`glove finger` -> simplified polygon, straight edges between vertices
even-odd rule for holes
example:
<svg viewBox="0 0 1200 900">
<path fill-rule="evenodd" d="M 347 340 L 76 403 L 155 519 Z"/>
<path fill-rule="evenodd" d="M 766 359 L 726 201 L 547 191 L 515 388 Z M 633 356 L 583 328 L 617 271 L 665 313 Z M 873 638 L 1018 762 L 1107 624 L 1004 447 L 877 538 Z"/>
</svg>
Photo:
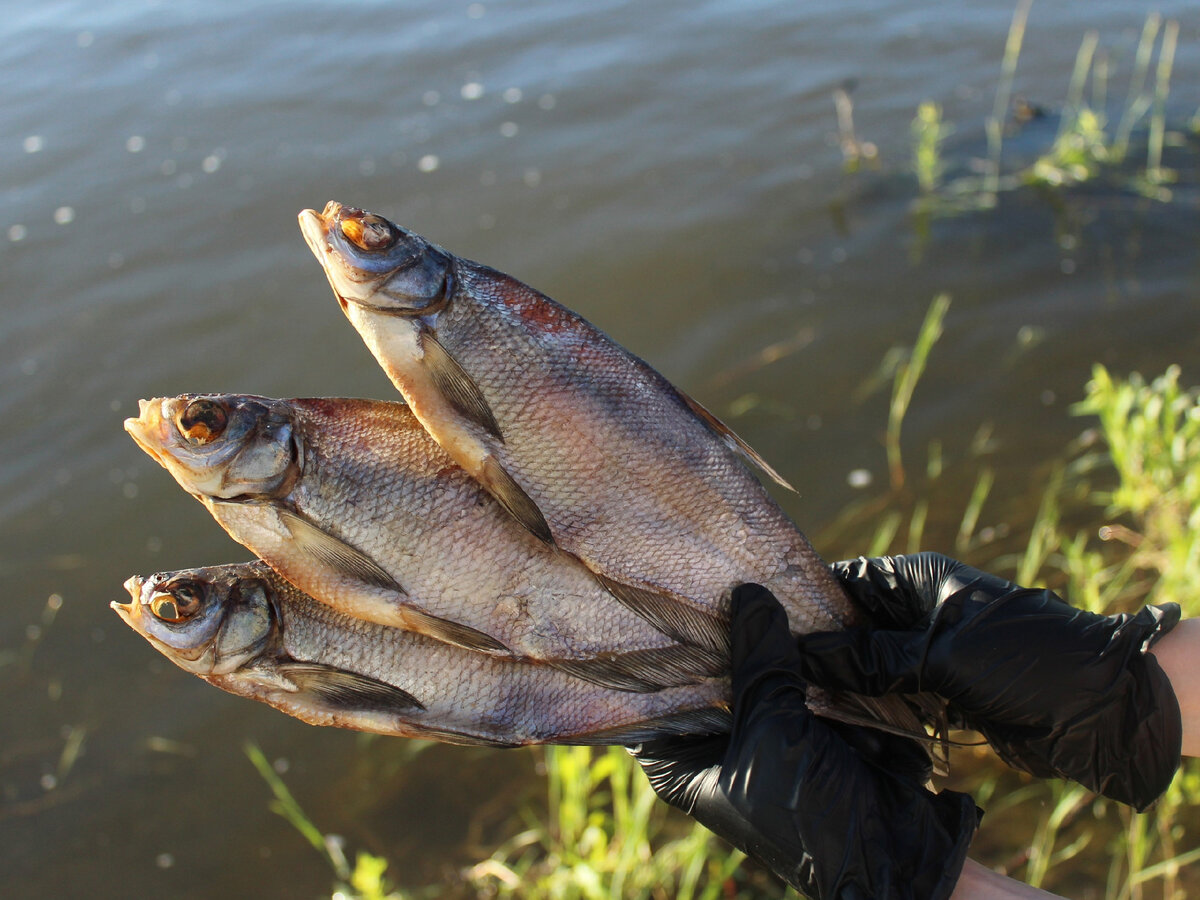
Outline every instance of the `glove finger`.
<svg viewBox="0 0 1200 900">
<path fill-rule="evenodd" d="M 732 594 L 732 646 L 731 650 L 732 688 L 735 709 L 756 706 L 766 694 L 781 688 L 796 690 L 803 700 L 803 681 L 799 678 L 800 660 L 789 630 L 786 612 L 771 592 L 755 583 L 736 587 Z"/>
<path fill-rule="evenodd" d="M 799 672 L 805 680 L 825 689 L 847 691 L 877 697 L 895 691 L 906 692 L 916 690 L 921 660 L 919 651 L 914 645 L 914 633 L 865 628 L 853 628 L 838 632 L 820 632 L 799 636 L 796 640 L 796 651 L 800 659 Z M 936 689 L 930 685 L 924 685 L 924 689 Z"/>
</svg>

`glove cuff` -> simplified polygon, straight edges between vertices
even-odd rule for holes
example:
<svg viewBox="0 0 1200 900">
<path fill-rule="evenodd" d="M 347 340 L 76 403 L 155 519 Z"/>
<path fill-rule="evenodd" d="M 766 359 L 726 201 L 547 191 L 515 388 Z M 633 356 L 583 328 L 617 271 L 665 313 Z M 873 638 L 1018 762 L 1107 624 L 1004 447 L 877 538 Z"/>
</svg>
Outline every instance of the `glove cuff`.
<svg viewBox="0 0 1200 900">
<path fill-rule="evenodd" d="M 943 789 L 934 798 L 933 803 L 947 835 L 952 838 L 958 836 L 946 851 L 940 877 L 933 878 L 927 887 L 918 886 L 918 895 L 924 895 L 936 900 L 949 900 L 956 886 L 966 859 L 970 844 L 983 816 L 983 810 L 977 807 L 970 795 Z M 934 873 L 937 869 L 930 867 L 927 872 Z"/>
<path fill-rule="evenodd" d="M 949 790 L 933 793 L 901 779 L 881 774 L 880 782 L 891 782 L 891 789 L 881 785 L 880 796 L 891 796 L 893 810 L 905 812 L 888 823 L 890 833 L 880 836 L 895 867 L 889 879 L 878 879 L 878 884 L 890 886 L 888 897 L 918 900 L 948 900 L 958 882 L 970 845 L 983 814 L 969 795 Z"/>
</svg>

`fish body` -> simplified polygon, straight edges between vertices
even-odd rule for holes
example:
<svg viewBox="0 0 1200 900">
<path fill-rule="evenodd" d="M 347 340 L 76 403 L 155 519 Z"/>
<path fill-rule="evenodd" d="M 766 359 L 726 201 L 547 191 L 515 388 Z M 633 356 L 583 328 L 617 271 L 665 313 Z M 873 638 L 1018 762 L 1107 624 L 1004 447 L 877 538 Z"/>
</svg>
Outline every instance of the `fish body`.
<svg viewBox="0 0 1200 900">
<path fill-rule="evenodd" d="M 308 209 L 299 215 L 303 234 L 323 267 L 345 313 L 422 424 L 455 461 L 489 490 L 531 533 L 576 555 L 611 592 L 673 636 L 720 648 L 726 631 L 711 625 L 713 617 L 724 618 L 731 588 L 746 581 L 766 585 L 781 599 L 794 632 L 841 628 L 859 621 L 855 609 L 812 547 L 743 463 L 744 456 L 771 469 L 709 413 L 656 372 L 576 314 L 510 276 L 454 255 L 381 217 L 332 202 L 320 214 Z"/>
<path fill-rule="evenodd" d="M 434 442 L 403 403 L 344 399 L 275 400 L 245 395 L 186 395 L 143 401 L 140 417 L 126 421 L 126 429 L 226 530 L 300 590 L 344 614 L 383 625 L 404 628 L 486 654 L 524 658 L 554 665 L 597 683 L 633 691 L 650 691 L 722 674 L 728 658 L 709 648 L 676 641 L 613 598 L 577 559 L 522 530 L 501 507 Z"/>
<path fill-rule="evenodd" d="M 341 614 L 294 588 L 261 561 L 164 573 L 125 582 L 133 602 L 111 604 L 122 619 L 171 661 L 225 691 L 264 702 L 307 723 L 464 744 L 511 746 L 536 743 L 632 743 L 668 734 L 713 733 L 729 729 L 729 681 L 717 678 L 655 692 L 634 693 L 603 688 L 551 667 L 475 653 L 414 633 L 382 626 Z"/>
</svg>

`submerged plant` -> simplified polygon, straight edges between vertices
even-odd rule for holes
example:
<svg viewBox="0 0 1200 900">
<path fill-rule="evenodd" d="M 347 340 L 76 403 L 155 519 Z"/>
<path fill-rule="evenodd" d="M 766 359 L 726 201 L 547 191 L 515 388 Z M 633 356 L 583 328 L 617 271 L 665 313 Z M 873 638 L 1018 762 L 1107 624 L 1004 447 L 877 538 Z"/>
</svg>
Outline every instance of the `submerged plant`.
<svg viewBox="0 0 1200 900">
<path fill-rule="evenodd" d="M 943 113 L 941 105 L 929 101 L 920 104 L 911 126 L 914 146 L 914 170 L 917 176 L 919 188 L 923 194 L 932 194 L 939 186 L 946 166 L 941 155 L 941 144 L 954 129 L 943 122 Z"/>
</svg>

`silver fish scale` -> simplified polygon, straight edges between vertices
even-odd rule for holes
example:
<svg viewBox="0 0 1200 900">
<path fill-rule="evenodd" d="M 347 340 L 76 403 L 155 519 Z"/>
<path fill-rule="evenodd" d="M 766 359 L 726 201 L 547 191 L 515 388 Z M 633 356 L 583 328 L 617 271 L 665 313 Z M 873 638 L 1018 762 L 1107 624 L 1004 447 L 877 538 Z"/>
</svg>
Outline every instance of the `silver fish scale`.
<svg viewBox="0 0 1200 900">
<path fill-rule="evenodd" d="M 283 600 L 276 605 L 281 619 L 281 646 L 292 659 L 354 672 L 407 691 L 426 708 L 412 714 L 412 722 L 419 727 L 455 732 L 505 743 L 524 743 L 558 741 L 694 710 L 719 708 L 728 702 L 728 683 L 719 679 L 648 693 L 630 693 L 601 688 L 549 667 L 480 655 L 418 635 L 345 616 L 295 590 L 278 578 L 272 581 Z"/>
<path fill-rule="evenodd" d="M 491 440 L 488 447 L 544 513 L 559 544 L 611 579 L 647 589 L 666 592 L 705 610 L 721 612 L 732 587 L 745 581 L 768 585 L 786 607 L 793 631 L 825 630 L 851 624 L 855 612 L 814 550 L 725 441 L 698 418 L 663 377 L 578 316 L 511 277 L 465 260 L 457 261 L 457 294 L 434 322 L 437 339 L 478 384 L 500 423 L 505 443 Z M 606 471 L 620 465 L 619 479 Z"/>
<path fill-rule="evenodd" d="M 291 497 L 300 513 L 380 563 L 425 611 L 488 633 L 519 653 L 540 658 L 573 658 L 672 646 L 674 642 L 613 599 L 578 562 L 527 534 L 430 438 L 404 404 L 346 400 L 290 400 L 305 453 L 305 470 Z M 336 590 L 328 588 L 319 598 L 337 606 Z"/>
</svg>

